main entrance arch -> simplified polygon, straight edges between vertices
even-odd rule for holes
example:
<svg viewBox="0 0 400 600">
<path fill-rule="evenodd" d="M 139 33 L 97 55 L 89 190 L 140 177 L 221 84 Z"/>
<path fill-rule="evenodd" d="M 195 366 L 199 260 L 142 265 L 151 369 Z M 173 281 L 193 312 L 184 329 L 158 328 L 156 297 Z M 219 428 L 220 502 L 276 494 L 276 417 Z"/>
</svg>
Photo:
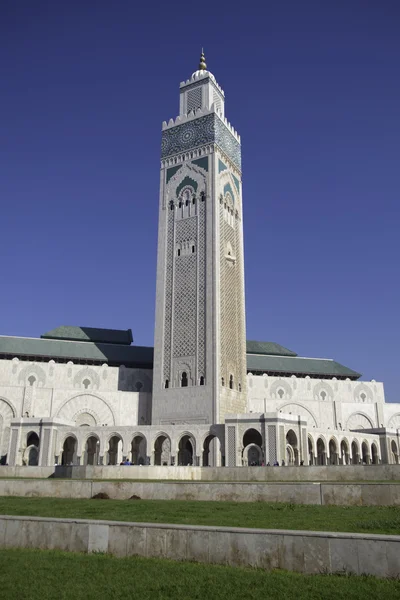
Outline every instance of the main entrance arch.
<svg viewBox="0 0 400 600">
<path fill-rule="evenodd" d="M 262 438 L 261 433 L 254 428 L 250 428 L 244 433 L 243 438 L 243 443 L 242 460 L 243 464 L 251 466 L 261 465 L 263 461 Z"/>
</svg>

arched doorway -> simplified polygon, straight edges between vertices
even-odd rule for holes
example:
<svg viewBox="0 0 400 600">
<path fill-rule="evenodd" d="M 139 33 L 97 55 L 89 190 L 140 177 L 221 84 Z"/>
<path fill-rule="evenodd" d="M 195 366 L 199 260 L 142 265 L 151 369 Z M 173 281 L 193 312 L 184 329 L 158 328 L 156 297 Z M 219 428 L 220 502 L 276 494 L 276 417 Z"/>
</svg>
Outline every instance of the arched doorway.
<svg viewBox="0 0 400 600">
<path fill-rule="evenodd" d="M 155 441 L 154 448 L 154 461 L 155 465 L 162 465 L 166 466 L 171 464 L 171 442 L 170 438 L 166 435 L 162 434 L 163 435 L 159 435 Z"/>
<path fill-rule="evenodd" d="M 317 443 L 317 464 L 320 465 L 326 465 L 326 449 L 324 440 L 322 438 L 318 438 Z"/>
<path fill-rule="evenodd" d="M 260 432 L 253 428 L 251 428 L 244 433 L 243 440 L 242 463 L 250 466 L 261 465 L 263 462 L 262 437 Z"/>
<path fill-rule="evenodd" d="M 39 436 L 34 432 L 30 432 L 27 436 L 27 446 L 24 452 L 23 464 L 30 466 L 38 466 L 39 462 Z"/>
<path fill-rule="evenodd" d="M 311 436 L 308 436 L 308 445 L 309 465 L 312 466 L 313 466 L 315 461 L 314 454 L 314 445 Z"/>
<path fill-rule="evenodd" d="M 75 437 L 69 436 L 64 440 L 62 455 L 61 460 L 61 464 L 65 466 L 68 465 L 72 465 L 77 463 L 77 441 Z"/>
<path fill-rule="evenodd" d="M 289 430 L 286 435 L 286 464 L 291 465 L 299 465 L 299 457 L 297 437 L 293 430 Z"/>
<path fill-rule="evenodd" d="M 33 445 L 33 446 L 29 447 L 27 458 L 27 462 L 28 466 L 38 466 L 39 462 L 39 451 L 38 447 Z"/>
<path fill-rule="evenodd" d="M 108 465 L 119 465 L 123 458 L 122 454 L 123 450 L 123 443 L 121 437 L 113 434 L 109 441 L 108 454 Z"/>
<path fill-rule="evenodd" d="M 219 466 L 221 463 L 220 450 L 220 446 L 219 439 L 214 435 L 210 434 L 205 438 L 203 446 L 202 458 L 202 462 L 203 466 Z"/>
<path fill-rule="evenodd" d="M 87 440 L 85 448 L 85 459 L 84 464 L 93 466 L 98 465 L 99 457 L 100 446 L 100 442 L 97 436 L 91 435 Z"/>
<path fill-rule="evenodd" d="M 329 442 L 329 464 L 332 465 L 337 465 L 338 463 L 338 451 L 336 441 L 332 438 Z"/>
<path fill-rule="evenodd" d="M 378 451 L 377 447 L 375 443 L 372 443 L 371 447 L 372 457 L 372 463 L 375 465 L 379 464 L 379 460 Z"/>
<path fill-rule="evenodd" d="M 133 439 L 131 445 L 131 452 L 132 456 L 131 460 L 134 465 L 147 465 L 147 441 L 145 437 L 141 435 L 136 435 Z"/>
<path fill-rule="evenodd" d="M 358 465 L 359 463 L 359 448 L 357 442 L 354 440 L 351 445 L 352 463 L 354 465 Z"/>
<path fill-rule="evenodd" d="M 39 445 L 39 438 L 38 434 L 34 432 L 30 432 L 27 436 L 27 447 L 32 445 L 37 447 L 38 449 Z"/>
<path fill-rule="evenodd" d="M 263 460 L 262 455 L 262 450 L 258 445 L 254 444 L 250 444 L 244 448 L 243 455 L 245 464 L 249 466 L 258 466 L 262 465 Z"/>
<path fill-rule="evenodd" d="M 392 457 L 392 461 L 394 464 L 398 464 L 399 463 L 398 448 L 396 442 L 393 440 L 392 439 L 391 445 Z"/>
<path fill-rule="evenodd" d="M 367 442 L 363 441 L 362 444 L 361 448 L 362 450 L 362 463 L 365 465 L 369 465 L 370 463 L 370 459 L 369 448 Z"/>
<path fill-rule="evenodd" d="M 194 442 L 192 437 L 188 435 L 184 435 L 179 441 L 178 452 L 178 465 L 183 466 L 190 466 L 194 464 L 194 459 L 195 455 L 194 450 Z"/>
<path fill-rule="evenodd" d="M 341 459 L 341 463 L 342 465 L 346 465 L 350 464 L 350 457 L 349 448 L 348 444 L 346 440 L 342 440 L 341 443 L 340 447 Z"/>
</svg>

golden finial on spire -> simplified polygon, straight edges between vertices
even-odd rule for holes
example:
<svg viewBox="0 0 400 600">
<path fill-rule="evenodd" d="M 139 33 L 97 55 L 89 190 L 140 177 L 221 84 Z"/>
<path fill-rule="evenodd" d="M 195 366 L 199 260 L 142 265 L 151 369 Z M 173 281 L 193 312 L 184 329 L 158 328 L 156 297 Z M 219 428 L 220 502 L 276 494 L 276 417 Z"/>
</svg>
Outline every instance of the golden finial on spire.
<svg viewBox="0 0 400 600">
<path fill-rule="evenodd" d="M 199 66 L 199 70 L 205 70 L 207 69 L 207 65 L 206 65 L 204 53 L 203 48 L 202 48 L 200 60 Z"/>
</svg>

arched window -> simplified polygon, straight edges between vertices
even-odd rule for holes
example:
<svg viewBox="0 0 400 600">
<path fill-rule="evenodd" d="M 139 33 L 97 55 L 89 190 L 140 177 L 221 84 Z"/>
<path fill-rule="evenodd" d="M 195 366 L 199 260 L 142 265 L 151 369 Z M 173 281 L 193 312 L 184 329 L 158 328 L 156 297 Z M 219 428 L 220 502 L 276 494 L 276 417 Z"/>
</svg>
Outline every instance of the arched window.
<svg viewBox="0 0 400 600">
<path fill-rule="evenodd" d="M 136 391 L 140 392 L 141 388 L 142 390 L 143 384 L 141 381 L 138 381 L 135 386 L 136 390 Z"/>
<path fill-rule="evenodd" d="M 177 252 L 177 256 L 180 256 L 181 252 L 182 251 L 178 248 Z"/>
<path fill-rule="evenodd" d="M 241 383 L 239 383 L 238 386 L 238 391 L 241 392 L 242 391 L 241 387 Z"/>
<path fill-rule="evenodd" d="M 203 190 L 200 195 L 201 197 L 201 201 L 205 201 L 205 194 Z"/>
<path fill-rule="evenodd" d="M 233 389 L 233 376 L 231 373 L 229 380 L 229 388 L 232 389 Z"/>
<path fill-rule="evenodd" d="M 195 251 L 195 247 L 196 246 L 192 245 L 192 253 L 196 252 Z"/>
<path fill-rule="evenodd" d="M 168 389 L 169 387 L 169 381 L 167 378 L 165 381 L 165 389 Z"/>
<path fill-rule="evenodd" d="M 170 204 L 170 209 L 173 210 L 174 208 L 174 203 L 171 199 Z"/>
<path fill-rule="evenodd" d="M 182 372 L 181 379 L 181 387 L 187 387 L 188 385 L 188 379 L 187 374 L 186 372 Z"/>
<path fill-rule="evenodd" d="M 36 379 L 32 374 L 28 379 L 29 385 L 32 386 L 33 386 L 36 381 Z"/>
<path fill-rule="evenodd" d="M 84 379 L 82 383 L 85 389 L 88 389 L 90 387 L 90 383 L 91 383 L 89 379 L 85 378 L 87 379 Z"/>
<path fill-rule="evenodd" d="M 204 376 L 201 376 L 200 379 L 200 385 L 204 385 Z"/>
<path fill-rule="evenodd" d="M 192 201 L 193 205 L 196 203 L 196 199 L 194 195 Z"/>
<path fill-rule="evenodd" d="M 179 205 L 178 205 L 180 209 L 182 206 L 182 201 L 179 201 Z"/>
<path fill-rule="evenodd" d="M 221 378 L 221 383 L 224 388 L 225 384 L 224 377 Z"/>
</svg>

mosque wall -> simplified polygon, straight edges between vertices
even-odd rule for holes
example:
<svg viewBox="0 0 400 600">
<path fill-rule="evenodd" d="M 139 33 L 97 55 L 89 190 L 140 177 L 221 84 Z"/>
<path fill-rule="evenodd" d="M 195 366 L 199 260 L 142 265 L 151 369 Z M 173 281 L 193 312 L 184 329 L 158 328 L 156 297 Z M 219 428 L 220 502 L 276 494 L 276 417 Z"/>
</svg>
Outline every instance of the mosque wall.
<svg viewBox="0 0 400 600">
<path fill-rule="evenodd" d="M 318 379 L 290 377 L 256 376 L 249 373 L 247 377 L 248 383 L 248 412 L 278 412 L 298 414 L 307 419 L 309 429 L 320 428 L 339 430 L 358 429 L 366 429 L 389 426 L 390 418 L 395 414 L 400 427 L 400 404 L 385 405 L 384 389 L 383 383 L 374 381 L 369 382 L 331 379 Z"/>
<path fill-rule="evenodd" d="M 72 363 L 60 364 L 53 361 L 46 362 L 28 362 L 15 359 L 0 361 L 0 457 L 6 455 L 9 441 L 11 420 L 17 418 L 56 418 L 65 423 L 78 426 L 85 425 L 92 426 L 149 425 L 151 420 L 151 404 L 152 370 L 119 367 L 78 365 Z"/>
</svg>

